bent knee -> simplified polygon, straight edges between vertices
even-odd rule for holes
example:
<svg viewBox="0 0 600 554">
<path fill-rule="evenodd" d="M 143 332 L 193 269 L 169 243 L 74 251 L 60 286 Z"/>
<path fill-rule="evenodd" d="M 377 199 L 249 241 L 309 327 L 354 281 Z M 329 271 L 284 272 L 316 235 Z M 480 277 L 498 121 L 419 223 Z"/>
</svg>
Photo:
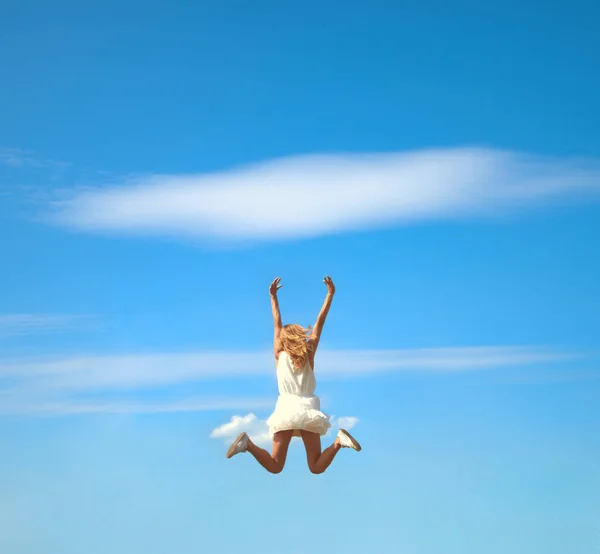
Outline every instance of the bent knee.
<svg viewBox="0 0 600 554">
<path fill-rule="evenodd" d="M 310 466 L 309 464 L 309 469 L 312 474 L 321 474 L 325 471 L 324 470 L 319 468 L 316 466 L 311 464 Z"/>
<path fill-rule="evenodd" d="M 275 464 L 271 470 L 271 473 L 276 474 L 282 473 L 284 466 L 283 464 L 276 464 L 276 466 Z"/>
</svg>

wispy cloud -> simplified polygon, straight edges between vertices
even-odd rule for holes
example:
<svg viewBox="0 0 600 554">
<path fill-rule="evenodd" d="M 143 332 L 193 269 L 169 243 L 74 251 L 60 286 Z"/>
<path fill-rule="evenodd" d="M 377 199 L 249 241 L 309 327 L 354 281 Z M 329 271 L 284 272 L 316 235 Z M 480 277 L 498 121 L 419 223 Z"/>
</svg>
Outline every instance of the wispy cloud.
<svg viewBox="0 0 600 554">
<path fill-rule="evenodd" d="M 75 328 L 79 328 L 83 324 L 88 323 L 94 319 L 90 316 L 74 315 L 31 314 L 0 314 L 0 338 L 15 335 L 23 335 L 44 332 L 52 332 Z"/>
<path fill-rule="evenodd" d="M 12 168 L 62 168 L 69 167 L 71 164 L 67 162 L 61 162 L 41 157 L 29 150 L 16 148 L 0 148 L 0 164 Z"/>
<path fill-rule="evenodd" d="M 486 346 L 381 350 L 349 350 L 327 351 L 321 353 L 320 363 L 322 364 L 324 376 L 331 379 L 342 378 L 352 375 L 359 376 L 365 374 L 401 371 L 422 371 L 450 373 L 493 369 L 507 367 L 529 366 L 537 364 L 557 362 L 581 358 L 580 354 L 544 346 L 533 346 L 508 346 L 490 347 Z"/>
<path fill-rule="evenodd" d="M 56 203 L 51 221 L 77 230 L 174 236 L 220 243 L 247 243 L 309 237 L 355 230 L 389 226 L 423 219 L 491 216 L 568 195 L 600 191 L 600 161 L 550 158 L 484 148 L 460 148 L 381 154 L 327 155 L 300 156 L 270 161 L 219 173 L 192 175 L 158 175 L 127 180 L 118 186 L 108 186 L 76 193 L 73 197 Z"/>
<path fill-rule="evenodd" d="M 32 158 L 24 151 L 19 149 L 11 148 L 0 148 L 0 164 L 10 167 L 17 168 L 27 165 L 31 162 Z"/>
<path fill-rule="evenodd" d="M 272 375 L 274 363 L 271 352 L 217 352 L 135 354 L 110 356 L 94 355 L 58 358 L 49 360 L 0 361 L 0 377 L 24 377 L 54 388 L 71 389 L 99 389 L 152 387 L 209 378 L 225 378 L 239 376 Z M 322 379 L 335 379 L 384 372 L 411 371 L 460 372 L 512 366 L 520 366 L 573 359 L 577 354 L 547 347 L 523 346 L 498 347 L 435 348 L 427 349 L 363 350 L 325 350 L 319 353 L 316 370 Z"/>
<path fill-rule="evenodd" d="M 102 413 L 107 414 L 134 414 L 174 412 L 191 412 L 248 409 L 266 409 L 273 404 L 272 399 L 254 398 L 186 398 L 173 401 L 91 400 L 84 400 L 66 397 L 48 398 L 30 399 L 18 398 L 14 396 L 0 394 L 0 398 L 5 397 L 0 404 L 0 414 L 17 414 L 47 416 Z"/>
<path fill-rule="evenodd" d="M 210 438 L 221 439 L 226 444 L 230 444 L 241 432 L 246 432 L 254 443 L 263 446 L 267 446 L 271 443 L 271 439 L 266 421 L 266 419 L 259 419 L 254 413 L 250 413 L 244 416 L 238 415 L 232 416 L 229 422 L 223 424 L 214 429 L 210 434 Z M 331 416 L 331 423 L 332 425 L 325 436 L 329 438 L 341 428 L 349 430 L 357 424 L 360 419 L 352 416 L 341 417 Z"/>
<path fill-rule="evenodd" d="M 138 400 L 124 404 L 110 400 L 81 400 L 82 395 L 99 394 L 105 397 L 120 391 L 164 390 L 169 387 L 201 381 L 205 379 L 222 380 L 243 376 L 256 376 L 275 377 L 271 352 L 252 352 L 209 352 L 117 355 L 111 356 L 91 355 L 38 360 L 0 360 L 0 411 L 7 413 L 73 413 L 129 411 L 134 412 L 209 409 L 210 402 L 180 398 L 158 403 L 154 400 Z M 452 373 L 511 367 L 523 368 L 575 359 L 582 356 L 575 353 L 544 347 L 482 347 L 392 350 L 325 350 L 320 352 L 316 369 L 320 380 L 347 379 L 387 372 L 427 372 Z"/>
</svg>

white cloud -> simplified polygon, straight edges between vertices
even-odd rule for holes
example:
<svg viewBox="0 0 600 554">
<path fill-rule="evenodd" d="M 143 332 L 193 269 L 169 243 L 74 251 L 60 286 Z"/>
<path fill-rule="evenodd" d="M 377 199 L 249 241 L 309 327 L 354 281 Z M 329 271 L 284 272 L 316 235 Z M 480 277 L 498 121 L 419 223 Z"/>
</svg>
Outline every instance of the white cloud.
<svg viewBox="0 0 600 554">
<path fill-rule="evenodd" d="M 76 193 L 72 198 L 56 203 L 52 221 L 79 230 L 175 236 L 220 243 L 258 242 L 317 236 L 353 230 L 388 226 L 422 219 L 487 216 L 545 201 L 559 196 L 600 190 L 600 161 L 548 158 L 484 148 L 457 148 L 382 154 L 316 155 L 290 157 L 217 173 L 192 175 L 159 175 L 128 180 L 119 186 L 108 186 Z"/>
<path fill-rule="evenodd" d="M 7 336 L 22 335 L 43 332 L 59 331 L 74 328 L 80 328 L 82 323 L 88 322 L 92 319 L 88 316 L 66 315 L 36 314 L 0 314 L 0 337 Z"/>
<path fill-rule="evenodd" d="M 241 432 L 246 432 L 254 443 L 260 446 L 265 447 L 271 445 L 272 440 L 270 436 L 266 420 L 260 419 L 252 412 L 244 416 L 238 415 L 233 415 L 230 421 L 216 428 L 211 433 L 209 437 L 217 439 L 222 439 L 225 444 L 229 445 Z M 331 422 L 332 426 L 324 437 L 331 438 L 341 428 L 348 430 L 353 427 L 359 422 L 358 418 L 350 416 L 344 417 L 339 417 L 331 416 Z"/>
</svg>

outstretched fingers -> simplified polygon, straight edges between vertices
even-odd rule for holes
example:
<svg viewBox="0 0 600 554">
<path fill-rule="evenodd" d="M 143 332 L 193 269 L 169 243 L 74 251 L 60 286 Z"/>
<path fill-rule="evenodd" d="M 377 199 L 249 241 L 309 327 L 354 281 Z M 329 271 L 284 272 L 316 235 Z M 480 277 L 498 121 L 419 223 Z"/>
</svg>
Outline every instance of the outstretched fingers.
<svg viewBox="0 0 600 554">
<path fill-rule="evenodd" d="M 278 277 L 274 279 L 269 288 L 269 291 L 271 295 L 275 295 L 277 292 L 283 285 L 280 284 L 282 278 Z"/>
<path fill-rule="evenodd" d="M 325 276 L 323 280 L 326 285 L 328 289 L 329 293 L 333 294 L 335 291 L 335 286 L 330 276 Z"/>
</svg>

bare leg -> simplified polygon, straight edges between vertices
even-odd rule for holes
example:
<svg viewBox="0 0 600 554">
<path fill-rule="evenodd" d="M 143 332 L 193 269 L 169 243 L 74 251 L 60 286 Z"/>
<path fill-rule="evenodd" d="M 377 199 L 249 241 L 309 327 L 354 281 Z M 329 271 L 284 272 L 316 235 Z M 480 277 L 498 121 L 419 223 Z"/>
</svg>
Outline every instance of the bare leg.
<svg viewBox="0 0 600 554">
<path fill-rule="evenodd" d="M 308 465 L 311 472 L 317 474 L 323 473 L 329 466 L 341 448 L 340 441 L 336 438 L 333 444 L 321 452 L 321 445 L 320 434 L 306 431 L 301 431 L 302 438 L 306 449 Z"/>
<path fill-rule="evenodd" d="M 266 450 L 257 446 L 250 440 L 248 440 L 247 449 L 264 468 L 271 473 L 280 473 L 283 469 L 285 462 L 290 441 L 292 437 L 293 430 L 281 431 L 274 434 L 273 439 L 273 451 L 272 455 Z"/>
</svg>

